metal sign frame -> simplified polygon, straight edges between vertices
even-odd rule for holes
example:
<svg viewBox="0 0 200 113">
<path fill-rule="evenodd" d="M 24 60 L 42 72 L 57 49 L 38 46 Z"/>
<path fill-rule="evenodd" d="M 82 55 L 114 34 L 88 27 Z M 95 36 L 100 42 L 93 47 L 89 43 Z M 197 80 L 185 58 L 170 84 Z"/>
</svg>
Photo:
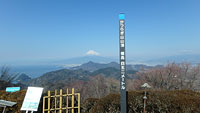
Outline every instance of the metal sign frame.
<svg viewBox="0 0 200 113">
<path fill-rule="evenodd" d="M 4 100 L 0 100 L 0 107 L 3 107 L 3 112 L 1 113 L 5 113 L 6 107 L 8 107 L 6 106 L 11 107 L 17 104 L 17 102 L 13 102 Z"/>
</svg>

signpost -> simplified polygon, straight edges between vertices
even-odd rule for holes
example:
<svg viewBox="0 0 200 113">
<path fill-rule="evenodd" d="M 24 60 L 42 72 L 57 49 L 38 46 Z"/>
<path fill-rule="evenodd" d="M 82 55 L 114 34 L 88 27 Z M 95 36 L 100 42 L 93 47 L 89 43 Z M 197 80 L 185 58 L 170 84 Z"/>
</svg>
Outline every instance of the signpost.
<svg viewBox="0 0 200 113">
<path fill-rule="evenodd" d="M 37 87 L 28 87 L 28 89 L 26 93 L 24 101 L 22 106 L 21 109 L 22 110 L 26 111 L 26 113 L 28 113 L 28 111 L 32 111 L 30 112 L 33 113 L 33 111 L 37 111 L 38 109 L 38 107 L 40 100 L 42 94 L 43 88 Z"/>
<path fill-rule="evenodd" d="M 7 87 L 6 90 L 6 92 L 15 92 L 20 90 L 20 87 Z"/>
<path fill-rule="evenodd" d="M 121 13 L 120 15 L 119 13 L 119 32 L 120 48 L 120 71 L 121 75 L 120 80 L 120 99 L 121 109 L 121 113 L 127 113 L 127 102 L 126 87 L 126 66 L 125 51 L 125 15 Z"/>
<path fill-rule="evenodd" d="M 146 113 L 146 103 L 147 97 L 147 93 L 145 89 L 148 89 L 146 88 L 150 89 L 152 87 L 147 83 L 145 83 L 140 87 L 144 88 L 145 91 L 143 99 L 144 99 L 144 112 L 142 113 Z"/>
</svg>

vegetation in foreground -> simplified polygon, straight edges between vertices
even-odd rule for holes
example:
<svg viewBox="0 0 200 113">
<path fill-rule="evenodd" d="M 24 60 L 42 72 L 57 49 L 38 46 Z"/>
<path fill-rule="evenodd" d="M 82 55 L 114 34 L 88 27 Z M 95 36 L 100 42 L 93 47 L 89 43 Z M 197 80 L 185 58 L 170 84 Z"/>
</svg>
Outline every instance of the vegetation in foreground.
<svg viewBox="0 0 200 113">
<path fill-rule="evenodd" d="M 200 93 L 198 92 L 193 91 L 189 90 L 175 90 L 171 91 L 148 91 L 147 98 L 147 102 L 146 111 L 149 113 L 199 113 L 200 111 Z M 82 102 L 81 107 L 81 113 L 120 113 L 120 95 L 118 94 L 110 94 L 100 99 L 94 98 L 89 98 Z M 143 90 L 133 91 L 128 92 L 128 113 L 139 113 L 143 112 L 143 100 L 144 92 Z M 0 91 L 0 99 L 9 100 L 9 101 L 18 102 L 16 103 L 18 104 L 13 107 L 8 107 L 7 109 L 7 113 L 21 113 L 20 109 L 23 102 L 24 97 L 26 91 L 21 91 L 13 93 L 7 93 L 4 91 Z M 42 108 L 42 104 L 39 105 L 39 111 L 34 113 L 41 113 Z M 42 98 L 41 100 L 40 104 L 41 103 L 42 103 Z M 0 111 L 2 111 L 1 107 Z"/>
<path fill-rule="evenodd" d="M 147 113 L 199 113 L 200 111 L 200 93 L 188 90 L 176 90 L 172 91 L 148 91 L 146 109 Z M 109 95 L 103 98 L 99 99 L 92 98 L 88 99 L 83 103 L 82 108 L 82 113 L 120 113 L 120 95 L 118 94 L 109 94 Z M 128 93 L 128 113 L 142 113 L 143 111 L 143 99 L 144 91 L 131 91 L 129 92 Z"/>
</svg>

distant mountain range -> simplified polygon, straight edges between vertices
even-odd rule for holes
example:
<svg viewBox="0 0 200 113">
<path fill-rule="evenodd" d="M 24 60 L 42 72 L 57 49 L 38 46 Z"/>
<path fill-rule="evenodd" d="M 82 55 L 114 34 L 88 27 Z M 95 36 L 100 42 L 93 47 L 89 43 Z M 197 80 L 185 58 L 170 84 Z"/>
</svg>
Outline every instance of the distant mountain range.
<svg viewBox="0 0 200 113">
<path fill-rule="evenodd" d="M 20 75 L 17 80 L 22 82 L 23 83 L 28 86 L 39 86 L 44 87 L 50 89 L 57 89 L 70 83 L 71 82 L 78 80 L 87 81 L 91 76 L 102 75 L 105 77 L 109 77 L 120 80 L 120 66 L 117 62 L 103 63 L 99 63 L 91 61 L 89 61 L 89 62 L 81 64 L 82 65 L 71 67 L 62 67 L 61 65 L 59 66 L 54 66 L 57 68 L 52 68 L 50 65 L 51 69 L 55 69 L 56 70 L 51 70 L 40 76 L 32 79 L 27 75 L 25 74 Z M 133 74 L 140 70 L 141 69 L 150 69 L 160 67 L 163 65 L 149 66 L 142 64 L 138 64 L 134 65 L 128 64 L 127 67 L 127 75 L 132 75 L 127 77 L 134 77 Z M 178 57 L 170 57 L 172 60 Z M 165 60 L 161 60 L 159 61 L 163 61 Z M 194 57 L 197 58 L 199 57 Z"/>
<path fill-rule="evenodd" d="M 97 63 L 90 61 L 89 62 L 82 64 L 82 65 L 69 68 L 70 69 L 74 70 L 79 69 L 81 69 L 86 70 L 91 72 L 104 68 L 112 67 L 118 69 L 118 70 L 120 69 L 120 65 L 116 62 L 104 63 Z M 136 65 L 128 65 L 126 66 L 127 70 L 133 70 L 137 71 L 141 69 L 142 68 L 149 69 L 155 67 L 155 66 L 147 66 L 142 64 L 138 64 Z M 158 65 L 156 66 L 161 66 L 162 65 Z"/>
<path fill-rule="evenodd" d="M 81 69 L 73 70 L 67 69 L 63 69 L 46 73 L 41 76 L 37 78 L 32 79 L 23 83 L 28 86 L 35 86 L 44 87 L 46 89 L 58 89 L 64 87 L 62 86 L 67 86 L 67 85 L 76 81 L 88 81 L 89 79 L 89 77 L 100 75 L 102 75 L 107 78 L 107 77 L 120 80 L 120 70 L 112 67 L 106 67 L 108 68 L 104 68 L 94 71 L 95 72 L 90 72 L 86 70 Z M 138 71 L 128 71 L 127 73 L 128 75 L 132 75 L 136 73 Z"/>
<path fill-rule="evenodd" d="M 71 67 L 70 69 L 74 70 L 81 69 L 93 72 L 94 71 L 98 70 L 99 69 L 110 67 L 112 67 L 118 69 L 119 69 L 119 64 L 115 62 L 111 62 L 107 64 L 101 63 L 96 63 L 92 61 L 90 61 L 88 62 L 83 64 L 79 66 Z"/>
<path fill-rule="evenodd" d="M 68 68 L 70 69 L 61 69 L 53 71 L 48 72 L 39 77 L 31 79 L 28 78 L 27 75 L 23 74 L 16 80 L 24 82 L 21 82 L 28 86 L 37 86 L 44 87 L 48 89 L 53 89 L 60 88 L 60 86 L 65 86 L 68 84 L 78 80 L 84 81 L 88 81 L 89 77 L 95 76 L 98 75 L 102 75 L 107 78 L 121 79 L 120 78 L 120 69 L 119 64 L 115 62 L 105 63 L 97 63 L 90 61 L 88 62 L 83 64 L 79 66 Z M 135 73 L 141 69 L 141 68 L 148 69 L 155 68 L 155 66 L 137 65 L 127 65 L 127 72 L 128 78 L 133 78 Z"/>
<path fill-rule="evenodd" d="M 62 70 L 53 71 L 46 73 L 41 76 L 37 78 L 35 78 L 25 83 L 30 86 L 37 86 L 48 87 L 55 86 L 57 87 L 65 85 L 71 82 L 73 82 L 73 80 L 87 80 L 87 79 L 90 74 L 90 72 L 83 70 L 74 70 L 64 69 L 60 69 Z"/>
<path fill-rule="evenodd" d="M 61 69 L 65 69 L 76 70 L 80 69 L 90 71 L 88 72 L 92 72 L 103 68 L 112 67 L 118 69 L 120 68 L 120 66 L 117 62 L 103 63 L 96 63 L 92 61 L 89 61 L 89 62 L 81 64 L 82 65 L 72 67 L 68 67 L 61 65 L 47 65 L 25 66 L 14 67 L 12 68 L 12 72 L 19 73 L 24 73 L 32 77 L 33 78 L 39 77 L 40 76 L 45 73 L 52 71 L 58 70 Z M 142 64 L 138 64 L 136 65 L 127 65 L 127 70 L 137 70 L 135 71 L 139 70 L 144 67 L 144 68 L 148 69 L 153 67 L 155 66 L 147 66 Z"/>
<path fill-rule="evenodd" d="M 32 78 L 29 76 L 23 73 L 21 74 L 15 78 L 16 83 L 17 82 L 24 83 L 30 81 Z"/>
<path fill-rule="evenodd" d="M 38 77 L 45 73 L 56 70 L 63 69 L 71 69 L 75 70 L 76 69 L 82 69 L 84 70 L 91 71 L 91 72 L 99 69 L 109 67 L 113 67 L 119 69 L 118 58 L 112 58 L 97 56 L 82 56 L 84 57 L 69 58 L 71 59 L 55 60 L 42 62 L 34 65 L 30 65 L 16 66 L 11 67 L 12 72 L 19 73 L 24 73 L 31 76 L 33 78 Z M 200 55 L 198 54 L 183 54 L 181 55 L 177 55 L 159 58 L 152 58 L 148 59 L 148 58 L 141 60 L 140 59 L 140 63 L 136 63 L 137 61 L 139 62 L 138 58 L 127 58 L 127 66 L 127 70 L 138 70 L 142 67 L 148 68 L 152 68 L 151 67 L 159 64 L 160 65 L 166 64 L 168 62 L 177 62 L 175 63 L 188 62 L 193 64 L 197 64 L 200 63 Z"/>
</svg>

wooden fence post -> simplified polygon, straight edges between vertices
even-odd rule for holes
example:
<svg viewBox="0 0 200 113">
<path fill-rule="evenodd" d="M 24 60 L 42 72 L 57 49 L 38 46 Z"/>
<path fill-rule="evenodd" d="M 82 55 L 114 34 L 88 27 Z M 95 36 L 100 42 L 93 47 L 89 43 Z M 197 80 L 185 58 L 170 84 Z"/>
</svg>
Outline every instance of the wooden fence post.
<svg viewBox="0 0 200 113">
<path fill-rule="evenodd" d="M 62 113 L 62 88 L 60 91 L 60 113 Z"/>
<path fill-rule="evenodd" d="M 68 97 L 69 91 L 68 93 L 68 89 L 67 87 L 67 92 L 66 97 L 67 101 L 66 99 L 67 103 L 66 108 L 67 113 L 68 113 L 68 109 L 69 105 Z"/>
<path fill-rule="evenodd" d="M 56 113 L 57 109 L 56 111 L 57 107 L 57 90 L 55 90 L 55 98 L 54 96 L 55 100 L 55 113 Z"/>
<path fill-rule="evenodd" d="M 45 95 L 43 98 L 43 113 L 45 113 Z"/>
<path fill-rule="evenodd" d="M 74 88 L 72 88 L 72 113 L 74 113 Z"/>
<path fill-rule="evenodd" d="M 48 91 L 48 113 L 50 113 L 50 101 L 51 95 L 50 91 Z"/>
</svg>

